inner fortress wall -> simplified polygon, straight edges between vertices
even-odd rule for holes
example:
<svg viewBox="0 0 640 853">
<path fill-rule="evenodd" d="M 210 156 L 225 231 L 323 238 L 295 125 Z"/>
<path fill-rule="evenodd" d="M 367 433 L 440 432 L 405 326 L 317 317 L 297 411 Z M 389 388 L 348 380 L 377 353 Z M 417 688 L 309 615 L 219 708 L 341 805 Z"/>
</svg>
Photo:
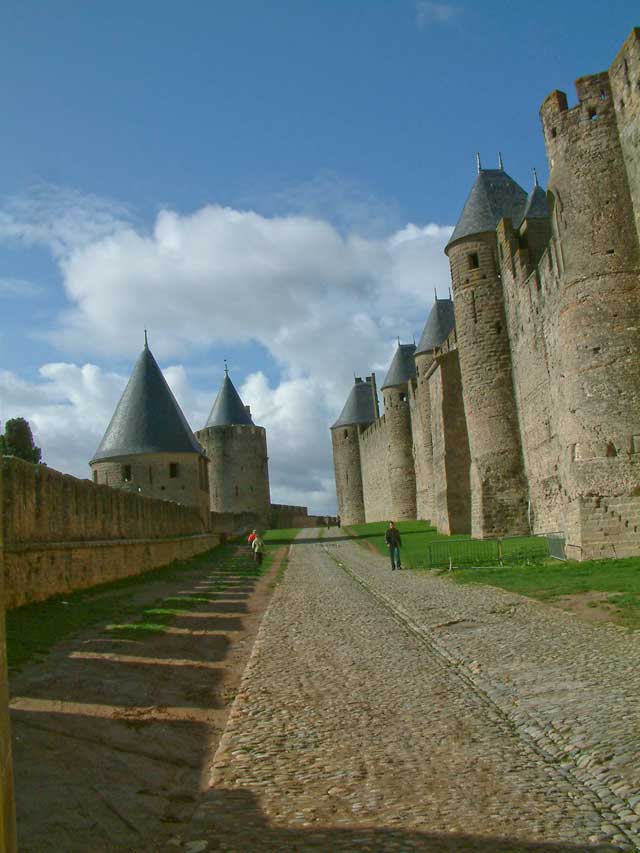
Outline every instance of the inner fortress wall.
<svg viewBox="0 0 640 853">
<path fill-rule="evenodd" d="M 390 498 L 389 472 L 387 459 L 389 440 L 386 422 L 386 415 L 384 415 L 360 433 L 360 451 L 365 517 L 366 522 L 386 520 L 394 520 L 391 514 L 392 508 Z"/>
<path fill-rule="evenodd" d="M 2 507 L 5 605 L 9 608 L 139 573 L 204 552 L 220 543 L 220 535 L 209 531 L 198 509 L 129 493 L 69 476 L 42 465 L 36 465 L 11 457 L 2 457 L 3 491 Z"/>
</svg>

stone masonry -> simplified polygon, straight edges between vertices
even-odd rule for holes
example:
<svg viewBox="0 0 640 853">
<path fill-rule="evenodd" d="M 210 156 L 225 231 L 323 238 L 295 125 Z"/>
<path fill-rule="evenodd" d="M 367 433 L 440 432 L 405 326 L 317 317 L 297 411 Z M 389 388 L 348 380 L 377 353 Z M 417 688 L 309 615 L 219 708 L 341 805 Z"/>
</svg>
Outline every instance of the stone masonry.
<svg viewBox="0 0 640 853">
<path fill-rule="evenodd" d="M 453 302 L 437 298 L 415 355 L 415 375 L 407 377 L 408 420 L 400 430 L 395 398 L 385 399 L 385 416 L 371 413 L 353 429 L 349 471 L 362 496 L 346 520 L 350 523 L 411 516 L 411 501 L 399 508 L 389 470 L 382 474 L 371 458 L 386 445 L 386 459 L 406 459 L 407 440 L 411 436 L 412 470 L 405 478 L 406 489 L 415 488 L 415 517 L 431 519 L 443 533 L 469 532 L 478 537 L 553 532 L 565 533 L 569 555 L 578 559 L 640 554 L 640 29 L 635 28 L 608 71 L 580 78 L 576 84 L 578 104 L 570 108 L 565 93 L 555 91 L 546 98 L 540 112 L 550 170 L 547 192 L 536 181 L 528 194 L 504 170 L 501 157 L 497 169 L 483 168 L 478 157 L 478 174 L 446 250 L 450 262 Z M 336 472 L 345 468 L 345 443 L 333 439 Z M 346 406 L 340 421 L 341 430 L 350 428 Z M 345 483 L 336 477 L 339 505 Z"/>
</svg>

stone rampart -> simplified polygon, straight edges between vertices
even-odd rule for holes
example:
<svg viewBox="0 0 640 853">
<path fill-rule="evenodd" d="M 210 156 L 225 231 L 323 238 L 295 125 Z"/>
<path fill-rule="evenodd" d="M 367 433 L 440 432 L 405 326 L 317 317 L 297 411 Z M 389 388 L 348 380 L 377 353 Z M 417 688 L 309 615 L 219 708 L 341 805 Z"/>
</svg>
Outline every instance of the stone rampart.
<svg viewBox="0 0 640 853">
<path fill-rule="evenodd" d="M 5 603 L 4 592 L 5 580 L 3 552 L 3 499 L 3 471 L 0 465 L 0 849 L 6 853 L 13 853 L 17 850 L 12 759 L 9 712 L 8 704 L 9 700 L 7 676 L 7 663 L 5 633 Z"/>
<path fill-rule="evenodd" d="M 12 457 L 2 457 L 4 492 L 2 506 L 3 513 L 5 602 L 8 608 L 128 576 L 206 551 L 220 542 L 220 535 L 209 530 L 197 509 L 128 493 L 66 475 L 42 465 L 33 465 Z"/>
<path fill-rule="evenodd" d="M 327 516 L 317 515 L 309 515 L 307 506 L 302 506 L 271 504 L 271 514 L 270 527 L 274 529 L 323 527 L 326 526 Z M 337 517 L 331 516 L 328 518 L 333 526 L 337 525 Z"/>
<path fill-rule="evenodd" d="M 361 459 L 365 517 L 366 522 L 386 520 L 391 518 L 391 506 L 389 476 L 387 458 L 389 441 L 386 422 L 386 415 L 384 415 L 360 433 L 360 455 Z"/>
</svg>

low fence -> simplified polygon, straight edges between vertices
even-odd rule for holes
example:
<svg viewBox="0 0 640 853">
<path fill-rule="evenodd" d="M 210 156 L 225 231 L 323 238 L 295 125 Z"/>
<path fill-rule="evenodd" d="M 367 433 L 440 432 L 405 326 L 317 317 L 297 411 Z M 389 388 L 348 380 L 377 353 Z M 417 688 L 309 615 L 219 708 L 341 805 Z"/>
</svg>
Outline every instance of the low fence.
<svg viewBox="0 0 640 853">
<path fill-rule="evenodd" d="M 550 539 L 546 537 L 522 537 L 487 539 L 449 539 L 432 541 L 427 547 L 427 568 L 449 567 L 470 567 L 499 566 L 538 562 L 551 556 Z M 560 540 L 555 540 L 559 549 Z"/>
</svg>

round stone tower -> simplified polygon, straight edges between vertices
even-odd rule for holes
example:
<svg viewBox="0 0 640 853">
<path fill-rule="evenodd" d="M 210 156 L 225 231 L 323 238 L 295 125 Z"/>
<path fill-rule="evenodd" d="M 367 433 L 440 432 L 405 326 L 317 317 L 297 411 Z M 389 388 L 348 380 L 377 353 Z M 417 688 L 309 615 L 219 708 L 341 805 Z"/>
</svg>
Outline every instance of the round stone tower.
<svg viewBox="0 0 640 853">
<path fill-rule="evenodd" d="M 429 368 L 433 365 L 435 351 L 442 345 L 454 328 L 455 324 L 453 303 L 452 299 L 438 299 L 436 293 L 434 305 L 430 313 L 414 354 L 416 377 L 415 399 L 416 399 L 419 424 L 413 423 L 413 438 L 416 480 L 416 501 L 417 517 L 421 519 L 435 519 L 435 504 L 432 435 L 432 419 L 429 380 Z"/>
<path fill-rule="evenodd" d="M 209 529 L 208 460 L 194 436 L 160 369 L 147 344 L 145 334 L 145 345 L 101 442 L 90 463 L 94 482 L 156 498 L 196 507 L 200 510 L 204 529 Z"/>
<path fill-rule="evenodd" d="M 387 460 L 390 493 L 389 508 L 389 517 L 393 520 L 417 519 L 416 497 L 416 480 L 413 453 L 413 443 L 408 388 L 409 382 L 416 378 L 414 355 L 416 348 L 415 344 L 399 344 L 381 389 L 383 393 L 385 425 L 388 443 Z"/>
<path fill-rule="evenodd" d="M 248 407 L 243 404 L 225 368 L 225 377 L 204 428 L 196 432 L 196 437 L 205 450 L 210 461 L 209 479 L 211 511 L 221 513 L 234 513 L 247 512 L 256 514 L 258 525 L 265 526 L 269 525 L 270 509 L 270 498 L 266 433 L 265 429 L 254 424 Z"/>
<path fill-rule="evenodd" d="M 495 228 L 501 217 L 519 223 L 527 202 L 527 193 L 500 168 L 495 170 L 482 169 L 479 163 L 477 177 L 445 252 L 449 257 L 455 306 L 456 331 L 471 459 L 471 522 L 473 537 L 489 537 L 503 534 L 528 532 L 527 507 L 528 500 L 513 383 L 510 347 L 506 324 Z"/>
<path fill-rule="evenodd" d="M 331 428 L 334 467 L 338 506 L 338 513 L 342 525 L 360 524 L 365 522 L 365 510 L 360 453 L 359 435 L 361 430 L 376 420 L 378 415 L 377 393 L 374 374 L 363 380 L 357 376 L 341 414 Z"/>
<path fill-rule="evenodd" d="M 578 105 L 569 110 L 565 93 L 555 91 L 542 103 L 541 116 L 550 168 L 548 189 L 554 264 L 559 286 L 555 328 L 551 329 L 561 381 L 557 390 L 559 399 L 558 434 L 561 446 L 561 471 L 569 499 L 587 495 L 630 495 L 638 487 L 640 455 L 640 253 L 628 176 L 607 72 L 577 80 Z"/>
</svg>

